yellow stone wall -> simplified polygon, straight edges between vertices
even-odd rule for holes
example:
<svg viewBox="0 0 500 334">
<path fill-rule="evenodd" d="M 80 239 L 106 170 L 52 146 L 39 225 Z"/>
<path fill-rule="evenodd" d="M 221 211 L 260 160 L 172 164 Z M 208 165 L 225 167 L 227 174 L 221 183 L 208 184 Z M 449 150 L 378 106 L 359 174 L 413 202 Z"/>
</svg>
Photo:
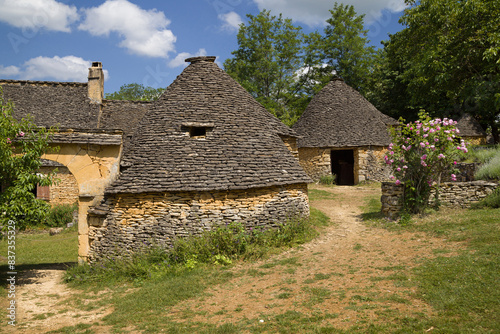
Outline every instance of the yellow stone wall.
<svg viewBox="0 0 500 334">
<path fill-rule="evenodd" d="M 381 181 L 388 180 L 390 173 L 389 168 L 383 164 L 383 157 L 386 151 L 386 147 L 372 146 L 365 146 L 361 147 L 353 147 L 344 149 L 353 150 L 354 162 L 354 183 L 357 184 L 362 181 L 369 180 Z M 331 150 L 343 150 L 344 148 L 299 148 L 299 163 L 313 181 L 318 181 L 321 176 L 331 175 Z"/>
<path fill-rule="evenodd" d="M 486 137 L 463 137 L 464 141 L 468 144 L 466 145 L 486 145 Z"/>
<path fill-rule="evenodd" d="M 49 202 L 52 206 L 66 204 L 71 205 L 78 202 L 79 196 L 78 184 L 75 178 L 69 171 L 66 167 L 61 166 L 57 167 L 57 171 L 54 184 L 49 187 L 50 198 Z M 41 173 L 47 174 L 55 169 L 55 167 L 43 167 L 39 169 Z"/>
<path fill-rule="evenodd" d="M 293 216 L 309 216 L 309 208 L 306 184 L 293 185 L 230 191 L 198 192 L 175 192 L 132 194 L 119 194 L 108 197 L 108 203 L 110 210 L 106 219 L 100 219 L 96 217 L 89 216 L 89 233 L 90 245 L 89 258 L 91 262 L 100 258 L 126 254 L 137 250 L 152 243 L 163 245 L 168 245 L 176 238 L 199 234 L 203 231 L 211 229 L 215 225 L 233 222 L 241 222 L 247 229 L 254 228 L 271 228 Z"/>
<path fill-rule="evenodd" d="M 285 145 L 288 149 L 294 156 L 294 157 L 298 159 L 299 157 L 297 142 L 297 140 L 295 137 L 287 136 L 280 136 L 283 141 Z"/>
<path fill-rule="evenodd" d="M 331 175 L 331 158 L 330 153 L 331 149 L 327 148 L 298 148 L 299 156 L 299 162 L 301 166 L 311 179 L 315 181 L 319 180 L 321 176 Z"/>
<path fill-rule="evenodd" d="M 89 250 L 88 223 L 87 214 L 89 207 L 101 201 L 103 197 L 105 187 L 117 178 L 119 171 L 119 162 L 121 151 L 121 145 L 102 145 L 80 144 L 58 144 L 59 150 L 46 154 L 41 158 L 62 163 L 74 177 L 78 185 L 78 192 L 79 196 L 78 203 L 79 258 L 79 262 L 86 262 Z"/>
</svg>

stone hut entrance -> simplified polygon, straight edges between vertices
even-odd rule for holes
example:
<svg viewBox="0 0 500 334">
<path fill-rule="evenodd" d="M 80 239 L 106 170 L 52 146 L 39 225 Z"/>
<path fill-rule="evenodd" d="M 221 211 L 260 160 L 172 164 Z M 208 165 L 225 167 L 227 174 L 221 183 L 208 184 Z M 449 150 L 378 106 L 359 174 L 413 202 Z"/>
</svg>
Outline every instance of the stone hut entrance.
<svg viewBox="0 0 500 334">
<path fill-rule="evenodd" d="M 331 150 L 331 168 L 332 174 L 336 174 L 336 183 L 339 185 L 354 185 L 354 150 Z"/>
</svg>

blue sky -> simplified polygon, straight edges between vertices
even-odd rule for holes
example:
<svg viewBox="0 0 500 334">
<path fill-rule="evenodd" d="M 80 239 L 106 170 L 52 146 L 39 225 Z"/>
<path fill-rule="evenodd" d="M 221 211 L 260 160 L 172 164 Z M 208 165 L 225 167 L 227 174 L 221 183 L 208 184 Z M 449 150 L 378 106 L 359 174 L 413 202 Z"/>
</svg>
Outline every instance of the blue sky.
<svg viewBox="0 0 500 334">
<path fill-rule="evenodd" d="M 147 0 L 88 0 L 84 1 L 64 0 L 0 0 L 0 79 L 8 79 L 87 82 L 88 67 L 92 61 L 102 61 L 106 76 L 105 92 L 110 93 L 119 89 L 122 84 L 137 83 L 154 87 L 167 87 L 185 67 L 184 59 L 191 56 L 202 55 L 216 56 L 220 67 L 237 47 L 237 35 L 238 24 L 247 22 L 246 14 L 256 15 L 263 9 L 271 10 L 272 14 L 290 18 L 307 33 L 316 30 L 322 31 L 324 24 L 335 1 L 319 0 Z M 369 32 L 368 36 L 374 46 L 380 47 L 380 40 L 386 40 L 389 33 L 395 33 L 403 27 L 397 23 L 404 7 L 404 0 L 344 0 L 343 4 L 352 4 L 359 14 L 365 14 L 365 24 Z"/>
</svg>

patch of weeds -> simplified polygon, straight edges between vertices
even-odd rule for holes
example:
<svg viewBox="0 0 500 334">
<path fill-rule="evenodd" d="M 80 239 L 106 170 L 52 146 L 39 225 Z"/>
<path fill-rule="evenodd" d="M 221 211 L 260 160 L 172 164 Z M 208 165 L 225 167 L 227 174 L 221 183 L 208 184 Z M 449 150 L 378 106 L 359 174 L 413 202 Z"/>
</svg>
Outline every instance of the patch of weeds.
<svg viewBox="0 0 500 334">
<path fill-rule="evenodd" d="M 43 314 L 39 314 L 33 317 L 34 320 L 43 320 L 47 319 L 47 318 L 52 316 L 56 314 L 54 313 L 45 313 Z"/>
<path fill-rule="evenodd" d="M 255 269 L 252 268 L 247 270 L 247 275 L 251 276 L 252 277 L 261 277 L 266 275 L 269 273 Z"/>
<path fill-rule="evenodd" d="M 325 288 L 321 287 L 302 287 L 302 291 L 303 291 L 309 294 L 309 300 L 304 304 L 309 307 L 322 303 L 327 299 L 331 297 L 332 292 L 329 290 Z"/>
<path fill-rule="evenodd" d="M 387 266 L 383 267 L 377 267 L 374 269 L 380 270 L 387 271 L 404 270 L 405 268 L 405 266 Z"/>
<path fill-rule="evenodd" d="M 68 326 L 52 331 L 46 333 L 49 334 L 55 333 L 67 334 L 93 334 L 96 332 L 90 328 L 93 326 L 90 324 L 78 324 L 74 326 Z"/>
<path fill-rule="evenodd" d="M 353 246 L 353 249 L 357 251 L 357 250 L 361 250 L 363 247 L 361 244 L 357 243 Z"/>
<path fill-rule="evenodd" d="M 323 200 L 331 200 L 335 199 L 336 196 L 330 192 L 328 191 L 316 189 L 309 189 L 308 192 L 309 199 L 310 201 Z"/>
<path fill-rule="evenodd" d="M 385 298 L 385 300 L 394 302 L 404 304 L 409 304 L 412 302 L 396 294 L 392 294 Z"/>
<path fill-rule="evenodd" d="M 373 299 L 369 297 L 365 296 L 357 295 L 355 295 L 350 298 L 353 300 L 357 300 L 366 302 L 369 301 L 373 301 Z"/>
<path fill-rule="evenodd" d="M 291 258 L 286 258 L 278 261 L 279 264 L 282 265 L 290 265 L 297 266 L 301 266 L 303 265 L 299 262 L 299 258 L 297 257 L 289 257 Z"/>
<path fill-rule="evenodd" d="M 289 284 L 293 284 L 297 282 L 298 281 L 294 278 L 287 278 L 283 280 L 284 283 Z"/>
</svg>

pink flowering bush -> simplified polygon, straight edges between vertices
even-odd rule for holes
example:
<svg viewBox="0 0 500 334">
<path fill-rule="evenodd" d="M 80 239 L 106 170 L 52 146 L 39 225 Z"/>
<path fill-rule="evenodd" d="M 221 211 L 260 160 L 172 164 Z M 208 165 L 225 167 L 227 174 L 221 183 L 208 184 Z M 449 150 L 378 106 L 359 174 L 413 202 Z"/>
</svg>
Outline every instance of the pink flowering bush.
<svg viewBox="0 0 500 334">
<path fill-rule="evenodd" d="M 384 158 L 386 164 L 390 165 L 393 170 L 392 179 L 398 184 L 404 183 L 405 189 L 404 207 L 406 211 L 413 213 L 419 213 L 426 207 L 430 196 L 431 186 L 435 183 L 438 190 L 442 175 L 448 172 L 451 176 L 452 180 L 456 180 L 455 170 L 454 166 L 461 152 L 467 153 L 467 148 L 464 141 L 459 138 L 459 131 L 456 127 L 457 122 L 450 119 L 432 119 L 425 113 L 421 113 L 418 121 L 405 124 L 400 120 L 400 128 L 392 131 L 393 142 L 389 145 L 387 154 Z"/>
</svg>

